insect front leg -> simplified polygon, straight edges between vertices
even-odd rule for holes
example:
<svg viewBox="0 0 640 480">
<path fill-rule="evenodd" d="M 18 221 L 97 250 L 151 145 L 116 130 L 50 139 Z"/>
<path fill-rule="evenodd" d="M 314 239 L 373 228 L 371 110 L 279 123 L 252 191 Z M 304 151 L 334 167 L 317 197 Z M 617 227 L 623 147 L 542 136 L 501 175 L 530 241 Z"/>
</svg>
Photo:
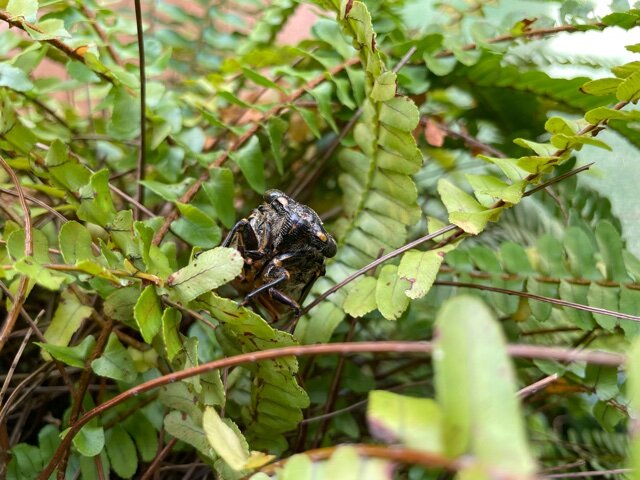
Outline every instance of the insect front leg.
<svg viewBox="0 0 640 480">
<path fill-rule="evenodd" d="M 221 246 L 226 247 L 230 246 L 236 234 L 240 235 L 241 243 L 241 252 L 243 257 L 255 260 L 263 258 L 265 253 L 260 249 L 260 245 L 257 233 L 256 232 L 248 219 L 244 218 L 234 225 L 227 235 Z"/>
</svg>

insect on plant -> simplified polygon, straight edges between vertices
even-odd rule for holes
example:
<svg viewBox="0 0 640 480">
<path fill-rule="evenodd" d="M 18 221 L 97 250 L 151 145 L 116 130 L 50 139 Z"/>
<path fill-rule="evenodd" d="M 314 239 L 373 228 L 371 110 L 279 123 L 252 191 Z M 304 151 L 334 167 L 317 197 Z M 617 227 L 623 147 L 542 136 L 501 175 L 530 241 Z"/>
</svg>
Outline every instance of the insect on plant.
<svg viewBox="0 0 640 480">
<path fill-rule="evenodd" d="M 245 295 L 245 303 L 256 301 L 265 308 L 275 320 L 289 309 L 293 311 L 295 319 L 300 316 L 301 305 L 316 279 L 325 274 L 324 259 L 335 256 L 337 249 L 336 241 L 324 228 L 322 221 L 313 209 L 294 200 L 279 190 L 268 190 L 264 195 L 264 203 L 255 208 L 249 216 L 236 223 L 227 236 L 222 245 L 237 248 L 244 260 L 243 272 L 234 285 L 239 292 Z"/>
</svg>

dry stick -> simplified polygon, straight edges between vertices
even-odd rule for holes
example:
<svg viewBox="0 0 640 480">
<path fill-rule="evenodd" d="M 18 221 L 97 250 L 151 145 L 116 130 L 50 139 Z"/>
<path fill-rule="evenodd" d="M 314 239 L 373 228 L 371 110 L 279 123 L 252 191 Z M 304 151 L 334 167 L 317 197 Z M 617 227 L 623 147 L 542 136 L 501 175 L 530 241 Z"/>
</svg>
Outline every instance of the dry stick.
<svg viewBox="0 0 640 480">
<path fill-rule="evenodd" d="M 0 353 L 9 338 L 14 327 L 22 307 L 26 301 L 29 279 L 25 274 L 20 279 L 13 303 L 0 332 Z M 18 194 L 19 201 L 24 213 L 25 249 L 25 257 L 31 257 L 33 253 L 33 247 L 32 226 L 29 208 L 27 205 L 24 192 L 17 176 L 14 171 L 4 159 L 0 155 L 0 164 L 7 172 L 11 178 Z"/>
<path fill-rule="evenodd" d="M 209 171 L 214 168 L 221 166 L 227 159 L 230 153 L 234 152 L 242 146 L 260 129 L 262 120 L 280 114 L 289 109 L 288 104 L 292 103 L 303 95 L 309 90 L 314 88 L 326 79 L 326 75 L 323 73 L 306 84 L 293 92 L 282 105 L 275 106 L 263 114 L 260 120 L 257 120 L 250 128 L 234 141 L 230 147 L 219 155 L 207 168 L 202 174 L 189 188 L 178 201 L 182 203 L 188 203 L 197 193 L 202 185 L 209 177 Z M 168 231 L 172 222 L 178 218 L 178 210 L 174 207 L 171 212 L 167 215 L 164 222 L 154 237 L 152 243 L 157 246 L 162 240 Z M 356 57 L 332 68 L 329 72 L 330 75 L 335 75 L 347 67 L 359 62 Z"/>
<path fill-rule="evenodd" d="M 86 413 L 71 425 L 52 458 L 38 478 L 42 480 L 46 480 L 60 462 L 75 436 L 82 427 L 93 418 L 131 398 L 154 389 L 188 378 L 224 368 L 289 356 L 308 356 L 333 354 L 348 355 L 363 353 L 407 354 L 412 353 L 428 355 L 433 351 L 433 343 L 426 341 L 384 341 L 380 342 L 358 342 L 291 346 L 241 354 L 209 362 L 201 365 L 165 375 L 145 382 L 115 396 Z M 578 351 L 555 347 L 532 345 L 512 344 L 505 347 L 509 355 L 520 358 L 554 360 L 572 362 L 584 362 L 601 365 L 617 367 L 624 364 L 626 357 L 620 354 L 596 351 Z"/>
<path fill-rule="evenodd" d="M 141 0 L 134 0 L 136 21 L 137 37 L 139 60 L 140 82 L 140 134 L 138 158 L 136 172 L 136 193 L 135 198 L 138 203 L 144 203 L 144 189 L 141 183 L 144 179 L 146 162 L 146 86 L 145 63 L 145 57 L 142 18 L 141 5 Z M 134 218 L 139 219 L 139 210 L 136 205 L 134 212 Z"/>
<path fill-rule="evenodd" d="M 565 479 L 570 478 L 576 478 L 593 477 L 614 475 L 630 473 L 634 471 L 629 468 L 620 468 L 616 469 L 597 471 L 569 472 L 553 474 L 545 475 L 542 477 L 547 479 L 556 478 L 561 478 Z"/>
<path fill-rule="evenodd" d="M 22 389 L 28 386 L 31 390 L 37 387 L 38 384 L 33 381 L 33 379 L 46 370 L 52 369 L 53 365 L 50 363 L 44 363 L 22 380 L 14 389 L 0 409 L 0 425 L 3 425 L 5 418 L 11 410 L 11 406 L 16 398 L 20 393 Z"/>
<path fill-rule="evenodd" d="M 597 314 L 605 315 L 637 322 L 640 322 L 640 316 L 633 315 L 597 307 L 593 307 L 564 300 L 552 298 L 526 292 L 512 290 L 480 284 L 468 282 L 447 281 L 443 280 L 436 280 L 433 285 L 448 286 L 452 286 L 466 288 L 470 288 L 499 293 L 516 296 L 579 310 Z"/>
<path fill-rule="evenodd" d="M 58 39 L 52 39 L 42 40 L 42 42 L 48 43 L 64 53 L 65 55 L 74 60 L 77 60 L 86 66 L 86 60 L 84 56 L 81 52 L 81 48 L 73 49 Z M 20 17 L 12 17 L 6 10 L 0 10 L 0 20 L 9 24 L 10 26 L 15 27 L 28 33 L 27 28 L 40 32 L 41 30 L 38 26 L 24 20 Z M 108 82 L 113 84 L 114 80 L 103 72 L 97 71 L 92 69 L 93 72 Z"/>
<path fill-rule="evenodd" d="M 156 456 L 152 462 L 139 480 L 149 480 L 157 471 L 162 461 L 171 451 L 175 445 L 178 439 L 172 438 L 166 445 Z"/>
<path fill-rule="evenodd" d="M 41 207 L 45 209 L 50 213 L 55 216 L 60 220 L 66 222 L 69 220 L 61 214 L 56 210 L 42 201 L 34 197 L 24 194 L 25 198 L 32 203 L 36 204 Z M 0 192 L 9 195 L 19 198 L 19 193 L 13 191 L 5 188 L 0 188 Z"/>
<path fill-rule="evenodd" d="M 525 38 L 540 37 L 562 32 L 568 32 L 583 31 L 585 26 L 585 25 L 578 26 L 576 25 L 562 25 L 556 27 L 535 29 L 524 32 L 521 34 L 504 34 L 486 40 L 485 43 L 492 44 L 515 40 L 519 38 Z M 444 50 L 436 55 L 437 58 L 449 57 L 454 55 L 453 50 Z M 477 44 L 471 43 L 460 48 L 464 51 L 474 50 L 478 48 Z M 604 29 L 608 26 L 601 22 L 596 22 L 596 23 L 589 25 L 600 29 Z"/>
<path fill-rule="evenodd" d="M 550 384 L 556 381 L 559 377 L 557 373 L 554 373 L 519 390 L 516 394 L 521 398 L 525 398 L 545 388 Z"/>
</svg>

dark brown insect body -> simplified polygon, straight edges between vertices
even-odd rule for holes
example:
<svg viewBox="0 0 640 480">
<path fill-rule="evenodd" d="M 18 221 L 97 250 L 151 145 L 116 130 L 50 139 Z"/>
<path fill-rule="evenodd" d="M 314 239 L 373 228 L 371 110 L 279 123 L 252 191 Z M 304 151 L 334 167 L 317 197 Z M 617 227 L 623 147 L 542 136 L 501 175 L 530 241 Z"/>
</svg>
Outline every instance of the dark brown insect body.
<svg viewBox="0 0 640 480">
<path fill-rule="evenodd" d="M 278 190 L 268 190 L 264 196 L 265 202 L 253 210 L 249 217 L 241 220 L 232 228 L 222 245 L 238 248 L 245 261 L 243 275 L 233 284 L 240 292 L 246 294 L 245 301 L 256 299 L 276 318 L 282 313 L 282 305 L 286 306 L 293 310 L 296 317 L 300 315 L 300 306 L 316 279 L 325 274 L 324 259 L 335 256 L 337 247 L 334 239 L 324 228 L 322 222 L 314 210 L 297 202 Z"/>
</svg>

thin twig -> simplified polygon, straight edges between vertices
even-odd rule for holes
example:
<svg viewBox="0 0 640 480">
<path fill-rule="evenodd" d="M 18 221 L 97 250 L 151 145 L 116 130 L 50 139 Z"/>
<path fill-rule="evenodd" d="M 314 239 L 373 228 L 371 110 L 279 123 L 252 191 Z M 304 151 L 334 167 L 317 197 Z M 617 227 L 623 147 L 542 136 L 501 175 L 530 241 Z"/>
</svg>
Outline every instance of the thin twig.
<svg viewBox="0 0 640 480">
<path fill-rule="evenodd" d="M 144 188 L 141 182 L 144 180 L 146 163 L 146 85 L 145 62 L 145 56 L 141 4 L 141 0 L 134 0 L 135 6 L 135 10 L 139 61 L 140 83 L 140 134 L 138 158 L 136 172 L 136 195 L 135 197 L 137 204 L 144 204 Z M 139 219 L 139 209 L 136 204 L 134 211 L 134 218 Z"/>
<path fill-rule="evenodd" d="M 154 474 L 157 473 L 158 468 L 163 459 L 169 454 L 177 442 L 177 438 L 172 438 L 160 452 L 156 456 L 151 463 L 142 476 L 140 480 L 147 480 L 151 479 Z"/>
<path fill-rule="evenodd" d="M 92 28 L 97 34 L 103 43 L 104 46 L 111 57 L 116 64 L 121 65 L 123 63 L 120 57 L 115 50 L 111 44 L 111 42 L 108 38 L 106 32 L 102 29 L 100 25 L 97 21 L 94 12 L 87 7 L 86 2 L 78 2 L 81 9 L 83 13 L 87 18 L 91 24 Z"/>
<path fill-rule="evenodd" d="M 626 474 L 632 472 L 633 470 L 629 468 L 617 468 L 619 469 L 589 471 L 577 472 L 567 472 L 554 474 L 544 475 L 543 479 L 544 478 L 575 478 L 594 477 Z"/>
<path fill-rule="evenodd" d="M 14 327 L 20 312 L 26 300 L 29 282 L 29 278 L 25 275 L 20 277 L 18 288 L 14 297 L 14 300 L 0 332 L 0 352 L 2 351 Z M 25 234 L 25 257 L 31 257 L 33 253 L 33 243 L 31 217 L 29 208 L 26 202 L 25 195 L 19 180 L 15 172 L 4 159 L 0 155 L 0 164 L 9 175 L 14 183 L 24 215 L 23 221 Z"/>
<path fill-rule="evenodd" d="M 356 342 L 291 346 L 246 353 L 220 359 L 155 378 L 123 392 L 110 399 L 86 413 L 70 426 L 53 456 L 38 478 L 42 480 L 48 479 L 62 459 L 78 431 L 90 420 L 129 399 L 141 394 L 171 383 L 224 368 L 289 356 L 342 355 L 354 355 L 364 353 L 406 354 L 411 353 L 429 355 L 433 352 L 433 343 L 425 341 L 383 341 L 381 342 Z M 506 346 L 507 353 L 514 357 L 533 359 L 542 359 L 573 362 L 584 362 L 601 365 L 618 367 L 625 363 L 626 357 L 621 354 L 597 351 L 573 350 L 563 348 L 533 345 L 512 344 Z"/>
<path fill-rule="evenodd" d="M 556 381 L 559 377 L 557 373 L 554 373 L 519 390 L 517 393 L 520 398 L 525 398 L 545 388 L 552 383 Z"/>
</svg>

